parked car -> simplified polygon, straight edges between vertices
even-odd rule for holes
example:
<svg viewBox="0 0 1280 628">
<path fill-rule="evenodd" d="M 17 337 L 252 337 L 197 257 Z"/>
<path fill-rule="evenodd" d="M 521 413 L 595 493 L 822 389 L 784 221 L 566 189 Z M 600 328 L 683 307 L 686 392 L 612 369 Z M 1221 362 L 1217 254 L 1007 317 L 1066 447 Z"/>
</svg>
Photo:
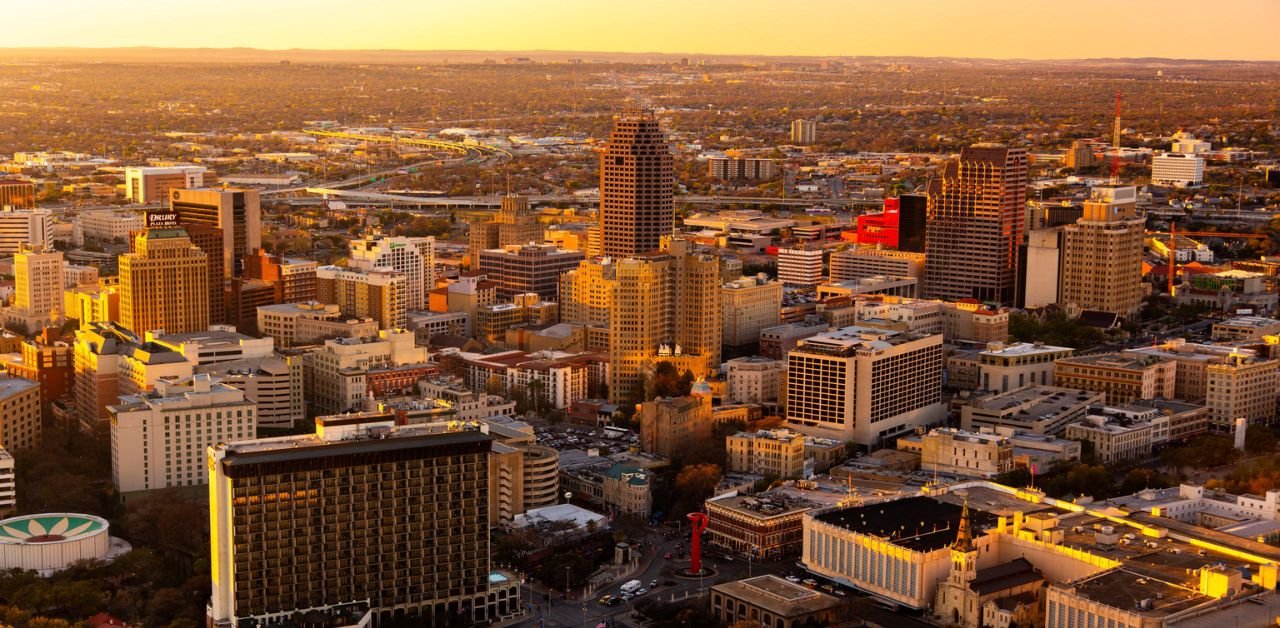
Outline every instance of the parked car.
<svg viewBox="0 0 1280 628">
<path fill-rule="evenodd" d="M 648 587 L 651 589 L 655 588 L 659 585 L 659 581 L 656 579 L 652 579 L 649 583 Z"/>
<path fill-rule="evenodd" d="M 794 583 L 800 583 L 801 579 L 800 578 L 793 575 L 788 575 L 784 578 L 788 581 Z"/>
<path fill-rule="evenodd" d="M 664 559 L 668 559 L 667 560 L 671 559 L 673 555 L 672 554 L 671 552 L 666 552 L 664 555 Z"/>
</svg>

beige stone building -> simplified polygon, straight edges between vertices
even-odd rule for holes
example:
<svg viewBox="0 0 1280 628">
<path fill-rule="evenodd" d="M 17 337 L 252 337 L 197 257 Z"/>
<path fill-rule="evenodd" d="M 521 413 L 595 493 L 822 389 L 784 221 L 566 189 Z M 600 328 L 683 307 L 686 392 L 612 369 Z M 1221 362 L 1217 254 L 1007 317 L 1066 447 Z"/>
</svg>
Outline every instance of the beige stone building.
<svg viewBox="0 0 1280 628">
<path fill-rule="evenodd" d="M 368 317 L 354 317 L 343 314 L 339 305 L 311 301 L 307 302 L 280 304 L 258 307 L 258 332 L 273 339 L 277 347 L 289 347 L 319 343 L 332 338 L 354 338 L 375 336 L 380 328 L 378 321 Z"/>
<path fill-rule="evenodd" d="M 211 323 L 210 315 L 208 261 L 206 254 L 193 244 L 182 229 L 149 229 L 138 234 L 132 241 L 132 252 L 119 256 L 120 316 L 122 326 L 138 335 L 154 330 L 163 330 L 169 333 L 182 333 L 206 330 Z"/>
<path fill-rule="evenodd" d="M 1107 353 L 1058 359 L 1055 363 L 1054 386 L 1104 392 L 1108 403 L 1119 404 L 1137 400 L 1161 398 L 1170 399 L 1174 398 L 1176 378 L 1176 365 L 1173 361 L 1153 356 L 1133 356 L 1116 353 Z"/>
<path fill-rule="evenodd" d="M 921 469 L 925 471 L 991 479 L 1014 468 L 1014 448 L 1008 438 L 998 434 L 969 432 L 952 428 L 936 428 L 917 437 L 899 438 L 897 445 L 898 450 L 915 453 L 921 456 Z"/>
<path fill-rule="evenodd" d="M 777 478 L 797 478 L 803 476 L 805 461 L 805 436 L 799 432 L 783 429 L 778 430 L 763 430 L 756 432 L 740 432 L 726 438 L 726 454 L 727 464 L 730 471 Z"/>
<path fill-rule="evenodd" d="M 1142 306 L 1142 258 L 1145 220 L 1136 213 L 1137 191 L 1133 186 L 1094 186 L 1089 200 L 1084 203 L 1083 216 L 1073 224 L 1064 227 L 1064 254 L 1062 284 L 1062 302 L 1075 310 L 1088 310 L 1108 312 L 1126 316 L 1134 316 Z"/>
<path fill-rule="evenodd" d="M 829 277 L 831 281 L 854 281 L 875 276 L 910 277 L 922 282 L 924 274 L 925 255 L 921 253 L 862 246 L 832 253 L 829 257 Z"/>
<path fill-rule="evenodd" d="M 723 318 L 722 343 L 728 351 L 741 355 L 753 355 L 758 346 L 760 330 L 779 325 L 783 291 L 781 282 L 768 280 L 764 275 L 756 277 L 742 277 L 734 281 L 723 284 L 720 292 Z"/>
<path fill-rule="evenodd" d="M 366 272 L 351 270 L 334 266 L 326 266 L 316 269 L 317 301 L 336 304 L 345 316 L 373 319 L 381 329 L 403 328 L 406 323 L 407 303 L 405 299 L 407 278 L 404 274 L 389 268 L 376 268 Z"/>
<path fill-rule="evenodd" d="M 1209 409 L 1209 427 L 1211 431 L 1223 432 L 1230 430 L 1236 418 L 1244 418 L 1251 424 L 1269 424 L 1276 418 L 1277 386 L 1280 361 L 1255 357 L 1233 355 L 1221 363 L 1208 365 L 1206 369 L 1206 395 L 1205 404 Z"/>
<path fill-rule="evenodd" d="M 640 442 L 642 451 L 669 458 L 681 452 L 682 447 L 697 446 L 701 443 L 708 443 L 712 434 L 713 422 L 710 395 L 691 395 L 677 398 L 660 398 L 640 404 Z"/>
</svg>

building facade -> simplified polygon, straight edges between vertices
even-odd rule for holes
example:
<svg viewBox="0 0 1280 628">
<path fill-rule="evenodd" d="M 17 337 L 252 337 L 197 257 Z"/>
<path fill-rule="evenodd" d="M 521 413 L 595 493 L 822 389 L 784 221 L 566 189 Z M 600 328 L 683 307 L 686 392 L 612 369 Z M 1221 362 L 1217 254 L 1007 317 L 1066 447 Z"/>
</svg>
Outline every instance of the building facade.
<svg viewBox="0 0 1280 628">
<path fill-rule="evenodd" d="M 924 293 L 926 297 L 953 300 L 970 298 L 1001 303 L 1013 303 L 1018 251 L 1024 229 L 1028 158 L 1025 150 L 994 144 L 978 144 L 962 150 L 959 160 L 947 163 L 940 179 L 935 179 L 929 196 Z"/>
<path fill-rule="evenodd" d="M 132 252 L 119 257 L 120 323 L 138 336 L 155 329 L 175 333 L 203 331 L 210 325 L 208 258 L 181 229 L 148 229 L 134 237 Z"/>
<path fill-rule="evenodd" d="M 662 238 L 674 232 L 674 185 L 673 158 L 667 138 L 655 113 L 648 110 L 628 110 L 615 117 L 613 129 L 605 149 L 601 154 L 601 195 L 600 208 L 602 232 L 602 253 L 607 256 L 624 257 L 660 250 Z"/>
</svg>

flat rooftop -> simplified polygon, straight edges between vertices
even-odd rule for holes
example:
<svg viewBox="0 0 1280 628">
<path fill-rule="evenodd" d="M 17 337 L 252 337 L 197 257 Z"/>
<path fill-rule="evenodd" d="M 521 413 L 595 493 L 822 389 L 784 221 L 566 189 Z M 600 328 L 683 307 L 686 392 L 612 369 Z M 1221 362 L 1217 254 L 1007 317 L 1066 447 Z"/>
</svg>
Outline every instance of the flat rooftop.
<svg viewBox="0 0 1280 628">
<path fill-rule="evenodd" d="M 1159 362 L 1166 361 L 1162 356 L 1142 355 L 1130 355 L 1118 353 L 1099 354 L 1061 358 L 1057 363 L 1105 368 L 1133 370 L 1141 370 Z"/>
<path fill-rule="evenodd" d="M 787 581 L 774 575 L 765 575 L 747 579 L 713 585 L 713 589 L 732 597 L 767 610 L 773 614 L 785 617 L 798 617 L 833 608 L 842 604 L 840 599 Z"/>
<path fill-rule="evenodd" d="M 1100 393 L 1079 390 L 1071 388 L 1062 388 L 1047 386 L 1028 386 L 1003 393 L 974 398 L 967 404 L 976 409 L 998 412 L 1024 408 L 1020 413 L 1028 420 L 1043 416 L 1056 415 L 1099 398 Z"/>
<path fill-rule="evenodd" d="M 1069 352 L 1075 351 L 1072 348 L 1034 343 L 1015 343 L 1008 345 L 990 346 L 986 349 L 978 352 L 982 355 L 1011 357 Z"/>
</svg>

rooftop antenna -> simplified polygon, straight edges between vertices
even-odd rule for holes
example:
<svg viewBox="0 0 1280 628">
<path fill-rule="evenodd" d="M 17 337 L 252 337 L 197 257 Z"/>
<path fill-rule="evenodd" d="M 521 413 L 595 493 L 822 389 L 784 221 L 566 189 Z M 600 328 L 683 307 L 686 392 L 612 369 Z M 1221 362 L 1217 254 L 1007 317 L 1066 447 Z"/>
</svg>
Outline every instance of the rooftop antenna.
<svg viewBox="0 0 1280 628">
<path fill-rule="evenodd" d="M 1121 119 L 1122 97 L 1121 92 L 1117 91 L 1113 134 L 1113 149 L 1111 166 L 1110 171 L 1110 178 L 1113 185 L 1118 184 L 1120 148 L 1121 144 Z"/>
</svg>

